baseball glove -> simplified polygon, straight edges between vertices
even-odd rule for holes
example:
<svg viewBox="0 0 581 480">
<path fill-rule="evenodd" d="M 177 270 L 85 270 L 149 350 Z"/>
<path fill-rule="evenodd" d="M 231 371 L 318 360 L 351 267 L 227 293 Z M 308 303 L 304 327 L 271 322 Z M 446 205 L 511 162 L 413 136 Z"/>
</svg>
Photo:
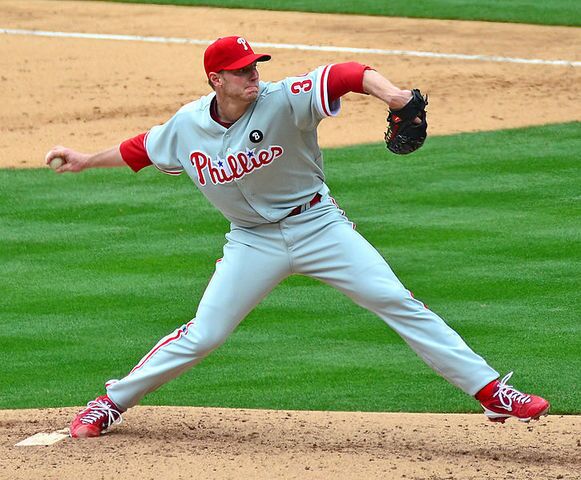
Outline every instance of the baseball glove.
<svg viewBox="0 0 581 480">
<path fill-rule="evenodd" d="M 387 149 L 396 154 L 402 155 L 411 153 L 420 148 L 423 144 L 427 136 L 427 127 L 426 112 L 425 108 L 428 103 L 428 98 L 426 94 L 425 98 L 418 89 L 413 89 L 410 101 L 401 109 L 389 112 L 387 119 L 387 128 L 384 137 Z M 420 123 L 414 123 L 415 118 L 419 118 Z"/>
</svg>

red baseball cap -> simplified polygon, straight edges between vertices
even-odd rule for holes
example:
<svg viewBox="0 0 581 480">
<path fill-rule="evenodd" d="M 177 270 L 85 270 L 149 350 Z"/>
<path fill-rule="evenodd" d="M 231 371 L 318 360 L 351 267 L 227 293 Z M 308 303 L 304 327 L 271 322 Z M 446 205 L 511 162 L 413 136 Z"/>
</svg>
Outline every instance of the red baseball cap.
<svg viewBox="0 0 581 480">
<path fill-rule="evenodd" d="M 224 70 L 235 70 L 243 68 L 251 64 L 256 61 L 267 61 L 271 59 L 271 56 L 267 54 L 255 54 L 252 48 L 244 38 L 237 36 L 230 36 L 220 38 L 207 47 L 204 54 L 204 65 L 207 76 L 212 72 L 218 72 Z"/>
</svg>

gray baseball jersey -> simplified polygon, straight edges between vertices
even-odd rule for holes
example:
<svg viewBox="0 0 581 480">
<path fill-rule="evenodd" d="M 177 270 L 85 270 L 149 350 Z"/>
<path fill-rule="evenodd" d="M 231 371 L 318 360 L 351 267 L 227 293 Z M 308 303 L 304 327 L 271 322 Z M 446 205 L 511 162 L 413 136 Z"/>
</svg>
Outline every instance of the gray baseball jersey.
<svg viewBox="0 0 581 480">
<path fill-rule="evenodd" d="M 287 78 L 275 83 L 260 83 L 259 97 L 240 119 L 228 129 L 219 124 L 211 117 L 210 110 L 213 93 L 183 107 L 165 124 L 152 128 L 146 138 L 145 146 L 150 159 L 162 171 L 172 174 L 186 172 L 206 197 L 232 223 L 242 226 L 252 226 L 279 221 L 284 218 L 298 205 L 306 203 L 317 193 L 326 193 L 322 154 L 318 145 L 316 128 L 323 117 L 339 114 L 340 101 L 328 103 L 326 83 L 330 66 L 322 66 L 304 76 Z"/>
</svg>

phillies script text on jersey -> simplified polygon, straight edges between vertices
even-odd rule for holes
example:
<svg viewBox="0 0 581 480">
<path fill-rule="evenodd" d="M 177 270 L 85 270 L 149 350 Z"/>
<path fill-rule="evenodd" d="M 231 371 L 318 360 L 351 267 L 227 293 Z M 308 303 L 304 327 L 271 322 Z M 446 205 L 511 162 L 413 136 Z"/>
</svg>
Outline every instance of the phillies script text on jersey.
<svg viewBox="0 0 581 480">
<path fill-rule="evenodd" d="M 198 175 L 198 179 L 201 186 L 206 185 L 206 178 L 204 175 L 204 171 L 208 172 L 210 180 L 214 185 L 229 183 L 265 166 L 269 165 L 272 161 L 282 156 L 284 152 L 283 147 L 275 145 L 262 150 L 255 152 L 256 149 L 248 149 L 244 152 L 239 152 L 229 155 L 225 160 L 218 157 L 215 163 L 207 153 L 199 151 L 195 151 L 190 154 L 190 160 L 192 164 L 196 169 Z"/>
</svg>

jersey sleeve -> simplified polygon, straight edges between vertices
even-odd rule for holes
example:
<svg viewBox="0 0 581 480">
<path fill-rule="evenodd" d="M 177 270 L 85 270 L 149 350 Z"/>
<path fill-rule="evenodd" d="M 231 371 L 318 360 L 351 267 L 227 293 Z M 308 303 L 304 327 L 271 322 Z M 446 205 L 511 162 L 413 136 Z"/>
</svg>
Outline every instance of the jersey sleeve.
<svg viewBox="0 0 581 480">
<path fill-rule="evenodd" d="M 179 112 L 167 122 L 161 125 L 155 126 L 144 136 L 144 144 L 147 155 L 153 165 L 166 174 L 177 175 L 183 173 L 183 167 L 179 161 L 177 149 L 178 143 L 178 132 Z"/>
<path fill-rule="evenodd" d="M 324 65 L 303 76 L 289 77 L 282 81 L 282 86 L 291 109 L 296 126 L 301 129 L 305 129 L 314 128 L 324 118 L 338 115 L 341 105 L 340 98 L 330 102 L 328 91 L 328 77 L 332 65 Z"/>
<path fill-rule="evenodd" d="M 329 99 L 331 103 L 347 93 L 351 92 L 365 94 L 363 87 L 363 79 L 365 70 L 373 70 L 369 66 L 361 64 L 357 62 L 348 62 L 331 65 L 327 82 Z"/>
<path fill-rule="evenodd" d="M 152 164 L 147 154 L 145 147 L 145 138 L 148 133 L 143 133 L 122 142 L 119 147 L 121 155 L 126 164 L 135 172 L 136 172 Z"/>
</svg>

